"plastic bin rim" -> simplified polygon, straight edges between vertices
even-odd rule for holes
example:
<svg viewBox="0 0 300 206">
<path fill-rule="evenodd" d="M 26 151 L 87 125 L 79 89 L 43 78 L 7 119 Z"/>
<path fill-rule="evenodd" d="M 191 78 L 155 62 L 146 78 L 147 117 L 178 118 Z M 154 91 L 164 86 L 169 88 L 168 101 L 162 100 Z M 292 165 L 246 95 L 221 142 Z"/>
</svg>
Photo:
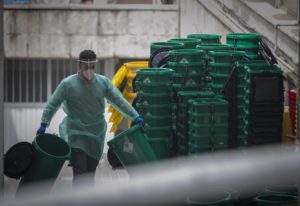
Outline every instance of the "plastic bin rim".
<svg viewBox="0 0 300 206">
<path fill-rule="evenodd" d="M 189 38 L 197 37 L 201 39 L 201 38 L 206 39 L 216 39 L 216 38 L 220 39 L 222 36 L 218 34 L 190 34 L 186 36 Z"/>
<path fill-rule="evenodd" d="M 159 73 L 166 73 L 166 74 L 174 72 L 175 71 L 169 68 L 148 68 L 146 69 L 141 69 L 143 70 L 138 69 L 136 72 L 139 74 L 155 74 L 157 75 Z"/>
<path fill-rule="evenodd" d="M 167 41 L 170 42 L 175 42 L 190 43 L 197 43 L 201 42 L 197 39 L 189 38 L 173 38 Z"/>
<path fill-rule="evenodd" d="M 171 66 L 200 66 L 204 64 L 201 62 L 193 62 L 185 63 L 181 63 L 170 61 L 168 61 L 168 65 Z"/>
<path fill-rule="evenodd" d="M 52 134 L 44 133 L 46 134 L 41 134 L 36 136 L 33 142 L 34 147 L 37 147 L 38 150 L 44 154 L 51 157 L 59 159 L 70 159 L 71 157 L 71 148 L 69 144 L 63 139 L 60 137 L 53 134 Z M 61 141 L 65 143 L 68 148 L 68 153 L 65 155 L 57 156 L 50 154 L 46 152 L 41 148 L 37 142 L 37 138 L 46 138 L 41 136 L 46 136 L 44 135 L 50 136 L 54 136 L 50 138 L 57 138 Z"/>
<path fill-rule="evenodd" d="M 287 203 L 296 201 L 299 199 L 295 196 L 282 194 L 263 194 L 265 195 L 260 195 L 255 198 L 256 201 L 262 203 Z M 290 198 L 290 200 L 280 201 L 273 201 L 260 199 L 260 198 L 265 197 L 273 197 L 271 196 L 281 197 L 285 197 Z"/>
<path fill-rule="evenodd" d="M 169 50 L 169 55 L 184 54 L 194 55 L 203 54 L 205 53 L 205 51 L 198 49 L 175 49 L 170 51 Z"/>
<path fill-rule="evenodd" d="M 156 46 L 178 46 L 183 47 L 183 44 L 178 42 L 155 42 L 151 43 L 151 45 Z"/>
<path fill-rule="evenodd" d="M 246 52 L 244 51 L 209 51 L 208 54 L 212 56 L 242 56 L 246 55 Z"/>
<path fill-rule="evenodd" d="M 259 34 L 255 33 L 230 33 L 226 35 L 226 38 L 243 39 L 259 39 L 262 37 Z"/>
</svg>

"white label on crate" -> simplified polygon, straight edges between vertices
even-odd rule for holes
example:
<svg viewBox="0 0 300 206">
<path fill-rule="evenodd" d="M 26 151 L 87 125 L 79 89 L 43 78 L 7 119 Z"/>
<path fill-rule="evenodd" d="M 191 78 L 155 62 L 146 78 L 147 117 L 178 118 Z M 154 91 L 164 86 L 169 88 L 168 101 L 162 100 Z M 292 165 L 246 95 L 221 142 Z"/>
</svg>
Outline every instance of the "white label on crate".
<svg viewBox="0 0 300 206">
<path fill-rule="evenodd" d="M 143 83 L 151 83 L 151 81 L 148 77 L 144 79 Z"/>
<path fill-rule="evenodd" d="M 133 152 L 134 146 L 132 143 L 128 142 L 124 142 L 123 147 L 123 151 L 128 153 L 132 153 Z"/>
<path fill-rule="evenodd" d="M 186 63 L 190 62 L 186 59 L 185 58 L 181 59 L 180 63 Z"/>
</svg>

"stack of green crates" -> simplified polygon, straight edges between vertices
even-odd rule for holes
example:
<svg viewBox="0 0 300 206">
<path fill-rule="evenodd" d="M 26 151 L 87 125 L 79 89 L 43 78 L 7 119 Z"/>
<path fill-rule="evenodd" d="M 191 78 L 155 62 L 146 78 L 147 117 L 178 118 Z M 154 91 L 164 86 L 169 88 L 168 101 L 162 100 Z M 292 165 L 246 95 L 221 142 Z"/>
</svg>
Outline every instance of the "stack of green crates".
<svg viewBox="0 0 300 206">
<path fill-rule="evenodd" d="M 184 38 L 174 38 L 169 40 L 168 41 L 168 42 L 172 42 L 181 43 L 183 44 L 185 49 L 195 49 L 198 44 L 201 44 L 201 40 L 200 39 Z"/>
<path fill-rule="evenodd" d="M 189 124 L 188 133 L 188 150 L 189 154 L 194 154 L 212 151 L 226 149 L 228 148 L 228 102 L 225 100 L 217 98 L 204 98 L 202 99 L 188 100 L 188 126 Z"/>
<path fill-rule="evenodd" d="M 190 34 L 186 37 L 189 38 L 191 38 L 198 39 L 202 41 L 202 44 L 209 44 L 213 43 L 216 44 L 220 44 L 221 35 L 213 34 Z"/>
<path fill-rule="evenodd" d="M 176 124 L 176 128 L 175 132 L 177 136 L 177 146 L 179 155 L 182 155 L 187 154 L 188 150 L 187 151 L 188 135 L 188 114 L 189 116 L 188 109 L 188 101 L 192 99 L 210 98 L 214 98 L 214 93 L 210 91 L 182 91 L 178 92 L 176 101 L 177 101 L 176 109 L 176 113 L 177 115 L 175 120 Z"/>
<path fill-rule="evenodd" d="M 243 59 L 245 55 L 245 52 L 241 51 L 210 51 L 208 53 L 210 60 L 209 64 L 211 81 L 211 87 L 215 94 L 220 94 L 226 82 L 229 78 L 231 74 L 231 71 L 234 65 L 235 61 L 238 61 Z"/>
<path fill-rule="evenodd" d="M 137 70 L 136 77 L 136 86 L 137 94 L 135 107 L 137 111 L 145 121 L 144 131 L 149 140 L 149 142 L 153 149 L 158 159 L 166 158 L 170 156 L 170 147 L 172 144 L 173 139 L 172 120 L 172 115 L 174 107 L 172 103 L 172 89 L 171 85 L 172 77 L 173 70 L 165 68 L 149 68 L 147 69 Z"/>
<path fill-rule="evenodd" d="M 175 91 L 182 90 L 198 90 L 204 88 L 203 78 L 206 72 L 206 67 L 205 63 L 206 63 L 205 55 L 204 51 L 196 49 L 181 49 L 179 50 L 173 50 L 169 52 L 169 59 L 168 64 L 169 68 L 174 69 L 173 78 L 173 84 Z"/>
<path fill-rule="evenodd" d="M 247 57 L 253 60 L 258 58 L 259 52 L 259 46 L 258 42 L 260 41 L 261 37 L 259 34 L 253 33 L 231 33 L 226 35 L 226 43 L 231 46 L 234 50 L 245 51 Z"/>
<path fill-rule="evenodd" d="M 274 65 L 270 65 L 267 61 L 263 60 L 253 60 L 249 61 L 240 61 L 236 62 L 237 74 L 237 93 L 236 91 L 237 99 L 237 133 L 238 145 L 242 147 L 244 146 L 248 146 L 248 142 L 247 138 L 248 134 L 248 129 L 247 131 L 248 123 L 249 108 L 250 100 L 250 83 L 251 75 L 268 71 L 271 71 L 281 73 L 281 69 Z"/>
</svg>

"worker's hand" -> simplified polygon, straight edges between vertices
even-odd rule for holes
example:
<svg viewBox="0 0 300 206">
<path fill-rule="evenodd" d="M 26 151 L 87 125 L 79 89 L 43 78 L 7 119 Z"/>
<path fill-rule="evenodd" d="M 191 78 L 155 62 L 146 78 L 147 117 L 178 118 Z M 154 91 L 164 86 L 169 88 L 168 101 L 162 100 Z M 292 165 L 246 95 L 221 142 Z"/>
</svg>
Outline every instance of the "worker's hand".
<svg viewBox="0 0 300 206">
<path fill-rule="evenodd" d="M 143 126 L 144 126 L 144 120 L 139 116 L 137 117 L 133 120 L 133 125 L 140 124 Z"/>
<path fill-rule="evenodd" d="M 40 125 L 40 128 L 37 130 L 36 135 L 44 134 L 46 130 L 47 124 L 42 122 Z"/>
</svg>

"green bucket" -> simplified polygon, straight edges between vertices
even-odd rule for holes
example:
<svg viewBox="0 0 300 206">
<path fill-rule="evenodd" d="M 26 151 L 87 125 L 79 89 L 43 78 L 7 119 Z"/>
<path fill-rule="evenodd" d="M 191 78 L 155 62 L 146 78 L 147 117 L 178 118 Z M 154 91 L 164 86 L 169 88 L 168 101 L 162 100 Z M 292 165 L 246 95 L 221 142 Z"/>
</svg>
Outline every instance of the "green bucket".
<svg viewBox="0 0 300 206">
<path fill-rule="evenodd" d="M 136 105 L 136 109 L 138 113 L 142 116 L 148 115 L 159 116 L 169 115 L 172 114 L 174 106 L 173 104 L 165 104 L 155 105 L 141 104 L 137 103 Z"/>
<path fill-rule="evenodd" d="M 137 95 L 137 103 L 144 104 L 144 105 L 161 104 L 171 104 L 172 100 L 172 94 L 171 92 L 167 93 L 152 93 L 138 92 Z"/>
<path fill-rule="evenodd" d="M 201 40 L 197 39 L 187 38 L 175 38 L 171 39 L 167 42 L 174 42 L 181 43 L 183 44 L 185 49 L 195 49 L 196 47 L 196 45 L 201 44 Z"/>
<path fill-rule="evenodd" d="M 18 188 L 18 192 L 21 191 L 21 188 L 29 183 L 35 183 L 40 181 L 49 180 L 47 186 L 43 189 L 50 191 L 52 186 L 54 183 L 65 161 L 66 160 L 70 159 L 71 153 L 71 149 L 67 142 L 61 138 L 55 135 L 51 134 L 43 134 L 36 136 L 32 144 L 36 152 L 35 157 L 31 166 L 27 172 L 22 178 Z"/>
<path fill-rule="evenodd" d="M 152 54 L 158 50 L 162 48 L 177 49 L 183 49 L 184 47 L 185 46 L 181 43 L 175 42 L 153 42 L 155 43 L 151 43 L 150 47 L 151 51 L 151 55 Z"/>
<path fill-rule="evenodd" d="M 141 125 L 136 125 L 116 136 L 106 144 L 113 150 L 121 162 L 124 167 L 130 166 L 132 165 L 150 162 L 157 160 L 156 156 L 148 142 L 147 138 L 145 137 L 144 132 Z"/>
<path fill-rule="evenodd" d="M 186 203 L 187 201 L 187 205 L 194 206 L 200 205 L 205 206 L 233 206 L 234 204 L 232 200 L 231 195 L 229 192 L 223 191 L 219 191 L 215 190 L 217 191 L 212 191 L 208 193 L 205 197 L 194 194 L 188 197 Z"/>
<path fill-rule="evenodd" d="M 298 201 L 298 198 L 294 196 L 278 194 L 272 194 L 268 195 L 269 194 L 265 195 L 261 195 L 256 197 L 255 200 L 258 206 L 296 206 Z"/>
<path fill-rule="evenodd" d="M 199 39 L 202 41 L 202 44 L 213 43 L 220 43 L 221 35 L 213 34 L 190 34 L 186 37 L 188 38 Z"/>
</svg>

